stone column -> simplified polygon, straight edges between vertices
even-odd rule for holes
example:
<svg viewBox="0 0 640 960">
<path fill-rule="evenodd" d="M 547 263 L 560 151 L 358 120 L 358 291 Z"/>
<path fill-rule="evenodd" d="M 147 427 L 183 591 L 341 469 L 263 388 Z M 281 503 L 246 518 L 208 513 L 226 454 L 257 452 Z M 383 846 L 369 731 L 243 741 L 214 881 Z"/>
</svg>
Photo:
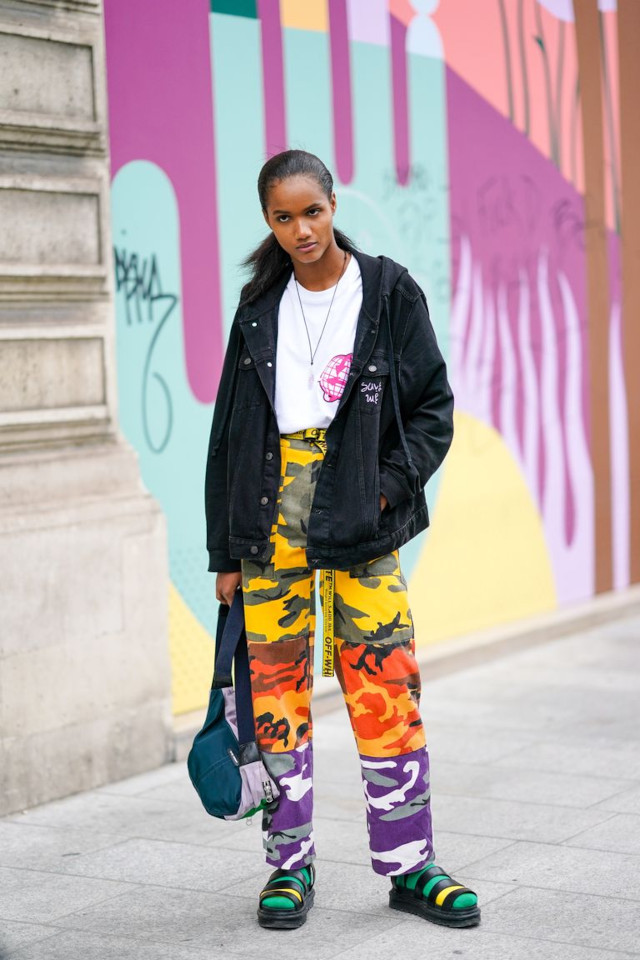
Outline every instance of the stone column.
<svg viewBox="0 0 640 960">
<path fill-rule="evenodd" d="M 135 454 L 117 431 L 113 290 L 109 205 L 108 135 L 101 0 L 0 0 L 0 815 L 149 769 L 169 759 L 171 748 L 170 673 L 167 618 L 168 575 L 164 517 L 141 483 Z"/>
</svg>

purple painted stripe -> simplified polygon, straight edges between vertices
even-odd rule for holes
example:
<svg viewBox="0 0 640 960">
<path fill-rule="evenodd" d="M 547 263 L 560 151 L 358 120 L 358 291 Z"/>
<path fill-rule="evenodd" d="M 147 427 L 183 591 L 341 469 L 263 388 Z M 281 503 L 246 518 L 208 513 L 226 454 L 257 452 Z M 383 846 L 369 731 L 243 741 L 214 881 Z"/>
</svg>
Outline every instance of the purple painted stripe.
<svg viewBox="0 0 640 960">
<path fill-rule="evenodd" d="M 403 186 L 409 183 L 410 159 L 408 105 L 406 38 L 407 28 L 396 17 L 390 14 L 391 55 L 393 102 L 394 147 L 397 181 Z"/>
<path fill-rule="evenodd" d="M 279 0 L 257 0 L 258 13 L 261 23 L 264 102 L 265 126 L 265 154 L 267 158 L 275 154 L 287 149 L 283 50 Z"/>
<path fill-rule="evenodd" d="M 331 55 L 334 143 L 335 160 L 337 173 L 342 183 L 349 183 L 353 177 L 353 147 L 352 102 L 348 24 L 346 0 L 329 0 L 330 45 Z"/>
<path fill-rule="evenodd" d="M 155 164 L 165 172 L 175 192 L 180 221 L 181 290 L 187 375 L 193 395 L 202 403 L 212 403 L 222 364 L 224 339 L 221 314 L 216 175 L 208 1 L 200 0 L 183 5 L 177 30 L 175 0 L 110 0 L 104 5 L 111 162 L 111 178 L 129 162 L 142 159 Z"/>
</svg>

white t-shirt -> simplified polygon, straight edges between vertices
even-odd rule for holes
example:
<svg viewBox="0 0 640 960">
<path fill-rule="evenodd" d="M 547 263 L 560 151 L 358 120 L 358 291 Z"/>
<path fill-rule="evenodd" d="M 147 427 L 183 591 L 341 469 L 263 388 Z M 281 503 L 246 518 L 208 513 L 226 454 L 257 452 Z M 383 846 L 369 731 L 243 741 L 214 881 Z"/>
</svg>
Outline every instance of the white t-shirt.
<svg viewBox="0 0 640 960">
<path fill-rule="evenodd" d="M 293 272 L 282 296 L 279 307 L 276 364 L 275 409 L 280 433 L 290 433 L 309 427 L 327 427 L 332 420 L 345 387 L 352 359 L 357 321 L 362 302 L 362 279 L 357 259 L 352 255 L 339 284 L 322 338 L 322 330 L 336 285 L 321 291 L 310 291 L 298 283 L 298 289 L 311 342 L 311 352 L 315 351 L 313 366 L 310 366 L 310 349 Z"/>
</svg>

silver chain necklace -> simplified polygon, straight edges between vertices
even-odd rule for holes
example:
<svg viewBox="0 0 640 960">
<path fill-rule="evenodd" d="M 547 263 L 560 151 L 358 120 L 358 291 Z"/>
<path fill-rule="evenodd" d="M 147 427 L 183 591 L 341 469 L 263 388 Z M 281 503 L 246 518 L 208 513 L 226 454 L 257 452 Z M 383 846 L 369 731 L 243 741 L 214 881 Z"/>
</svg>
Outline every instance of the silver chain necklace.
<svg viewBox="0 0 640 960">
<path fill-rule="evenodd" d="M 308 383 L 309 387 L 313 386 L 314 378 L 313 364 L 318 348 L 326 327 L 334 300 L 337 292 L 339 282 L 342 277 L 346 267 L 347 256 L 347 252 L 345 249 L 343 264 L 341 272 L 335 285 L 334 290 L 321 333 L 314 350 L 312 350 L 309 331 L 300 295 L 298 283 L 294 272 L 294 279 L 300 307 L 309 345 L 310 361 L 310 370 Z"/>
</svg>

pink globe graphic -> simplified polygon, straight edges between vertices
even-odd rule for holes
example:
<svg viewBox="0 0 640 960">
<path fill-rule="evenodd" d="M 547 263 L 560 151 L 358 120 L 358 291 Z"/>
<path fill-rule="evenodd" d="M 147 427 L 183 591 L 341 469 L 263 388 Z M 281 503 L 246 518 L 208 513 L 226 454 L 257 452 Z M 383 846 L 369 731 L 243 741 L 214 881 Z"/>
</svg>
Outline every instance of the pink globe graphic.
<svg viewBox="0 0 640 960">
<path fill-rule="evenodd" d="M 340 354 L 333 357 L 325 367 L 319 379 L 320 386 L 323 392 L 323 400 L 331 402 L 338 400 L 342 395 L 347 381 L 353 354 Z"/>
</svg>

